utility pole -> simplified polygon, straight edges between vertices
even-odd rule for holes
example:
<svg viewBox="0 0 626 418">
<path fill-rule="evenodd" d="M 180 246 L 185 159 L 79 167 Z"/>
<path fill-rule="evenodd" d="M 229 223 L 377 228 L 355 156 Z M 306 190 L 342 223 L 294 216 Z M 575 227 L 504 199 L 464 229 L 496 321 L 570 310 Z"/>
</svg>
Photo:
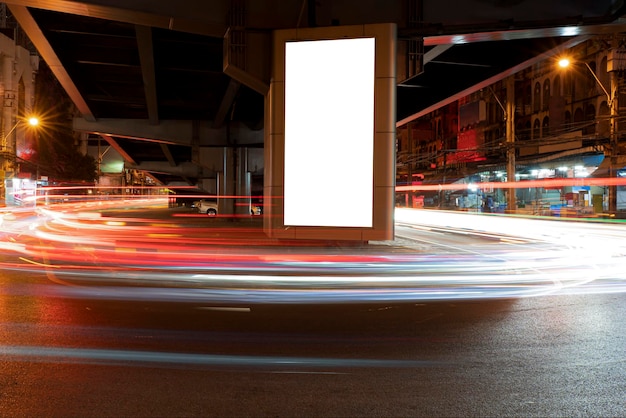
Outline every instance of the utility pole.
<svg viewBox="0 0 626 418">
<path fill-rule="evenodd" d="M 513 183 L 516 181 L 515 172 L 516 163 L 515 140 L 515 85 L 515 76 L 512 75 L 507 78 L 506 85 L 506 110 L 505 115 L 506 121 L 506 161 L 507 183 Z M 507 213 L 515 213 L 517 208 L 516 203 L 516 191 L 515 187 L 509 187 L 507 190 Z"/>
<path fill-rule="evenodd" d="M 617 175 L 616 170 L 618 154 L 619 154 L 618 141 L 618 114 L 619 112 L 617 90 L 618 86 L 617 73 L 617 68 L 612 67 L 610 73 L 610 93 L 609 97 L 610 117 L 610 131 L 608 153 L 605 150 L 605 154 L 609 159 L 609 178 L 614 179 Z M 608 209 L 609 215 L 614 216 L 617 212 L 617 186 L 613 184 L 608 185 Z M 615 56 L 617 49 L 617 45 L 616 38 L 613 36 L 610 54 Z"/>
</svg>

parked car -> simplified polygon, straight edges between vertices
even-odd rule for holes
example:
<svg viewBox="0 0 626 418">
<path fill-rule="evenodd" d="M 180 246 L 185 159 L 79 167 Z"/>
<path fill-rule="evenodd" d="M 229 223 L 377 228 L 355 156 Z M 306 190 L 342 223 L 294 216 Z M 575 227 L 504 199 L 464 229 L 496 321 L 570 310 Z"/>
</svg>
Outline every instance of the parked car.
<svg viewBox="0 0 626 418">
<path fill-rule="evenodd" d="M 262 215 L 262 206 L 259 204 L 252 204 L 251 207 L 251 215 L 255 216 L 256 215 Z"/>
<path fill-rule="evenodd" d="M 217 203 L 212 201 L 206 200 L 201 200 L 193 202 L 192 207 L 196 208 L 199 213 L 204 213 L 210 216 L 216 216 L 218 213 L 218 207 Z"/>
</svg>

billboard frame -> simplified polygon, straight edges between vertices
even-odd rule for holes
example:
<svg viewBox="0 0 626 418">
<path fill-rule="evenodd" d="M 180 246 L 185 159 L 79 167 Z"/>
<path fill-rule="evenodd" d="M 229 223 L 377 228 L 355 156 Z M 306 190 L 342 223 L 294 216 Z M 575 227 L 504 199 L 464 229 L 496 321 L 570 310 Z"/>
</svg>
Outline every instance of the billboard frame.
<svg viewBox="0 0 626 418">
<path fill-rule="evenodd" d="M 273 32 L 272 51 L 272 73 L 269 91 L 265 99 L 265 122 L 264 225 L 264 232 L 271 237 L 281 239 L 368 241 L 373 240 L 392 240 L 394 236 L 395 153 L 396 121 L 395 95 L 396 87 L 396 24 L 370 24 L 366 25 L 340 26 L 279 30 Z M 348 179 L 336 179 L 348 188 L 353 181 L 371 181 L 373 202 L 371 226 L 342 226 L 286 225 L 284 215 L 285 166 L 285 52 L 287 43 L 292 42 L 358 38 L 375 38 L 374 78 L 373 151 L 373 179 L 358 179 L 358 172 Z M 308 201 L 301 204 L 315 205 L 315 196 L 311 195 Z M 324 170 L 324 161 L 319 161 L 318 170 Z M 322 121 L 311 121 L 318 124 Z M 358 206 L 352 209 L 358 211 Z"/>
</svg>

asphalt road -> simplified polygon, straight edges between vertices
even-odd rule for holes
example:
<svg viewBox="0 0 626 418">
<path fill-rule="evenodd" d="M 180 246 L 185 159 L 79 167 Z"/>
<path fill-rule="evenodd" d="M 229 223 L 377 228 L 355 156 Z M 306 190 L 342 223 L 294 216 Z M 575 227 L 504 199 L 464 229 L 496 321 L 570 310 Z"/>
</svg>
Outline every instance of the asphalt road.
<svg viewBox="0 0 626 418">
<path fill-rule="evenodd" d="M 588 270 L 604 268 L 609 276 L 587 283 L 579 278 L 568 288 L 564 279 L 581 267 L 541 263 L 530 274 L 523 265 L 508 269 L 519 249 L 532 249 L 535 255 L 548 251 L 545 243 L 487 234 L 469 236 L 457 231 L 397 226 L 397 233 L 413 243 L 394 255 L 394 263 L 401 262 L 405 253 L 418 252 L 426 263 L 429 251 L 441 255 L 433 265 L 470 260 L 482 259 L 504 277 L 534 278 L 562 274 L 555 288 L 572 289 L 572 293 L 529 292 L 532 297 L 494 298 L 495 292 L 506 283 L 494 282 L 488 299 L 393 302 L 312 303 L 280 304 L 245 302 L 246 287 L 238 288 L 240 304 L 219 303 L 188 287 L 184 297 L 152 299 L 159 269 L 149 265 L 151 253 L 156 262 L 172 255 L 169 247 L 159 247 L 160 253 L 141 252 L 143 263 L 124 273 L 110 270 L 116 257 L 133 263 L 133 257 L 125 257 L 129 240 L 141 239 L 134 228 L 129 237 L 108 229 L 102 239 L 115 239 L 120 251 L 95 250 L 84 240 L 99 231 L 82 233 L 71 224 L 52 223 L 30 230 L 28 213 L 6 223 L 0 274 L 0 417 L 118 417 L 261 416 L 281 417 L 426 416 L 430 417 L 473 416 L 555 417 L 626 416 L 626 297 L 621 276 L 599 262 Z M 82 263 L 97 280 L 81 281 L 81 267 L 61 266 L 61 261 Z M 150 228 L 145 236 L 162 243 L 164 231 Z M 86 220 L 93 229 L 109 219 Z M 168 269 L 168 277 L 185 274 L 184 270 Z M 123 287 L 125 277 L 137 278 Z M 170 287 L 159 295 L 181 290 Z M 280 247 L 273 258 L 283 257 Z M 238 232 L 220 230 L 219 235 Z M 469 294 L 481 295 L 474 287 Z M 473 280 L 490 280 L 474 275 Z M 523 279 L 515 287 L 525 287 Z"/>
<path fill-rule="evenodd" d="M 166 416 L 614 416 L 626 416 L 626 332 L 623 321 L 626 316 L 626 294 L 571 295 L 502 300 L 385 305 L 252 306 L 226 310 L 199 303 L 184 304 L 66 298 L 49 296 L 47 278 L 3 271 L 0 276 L 0 417 Z"/>
</svg>

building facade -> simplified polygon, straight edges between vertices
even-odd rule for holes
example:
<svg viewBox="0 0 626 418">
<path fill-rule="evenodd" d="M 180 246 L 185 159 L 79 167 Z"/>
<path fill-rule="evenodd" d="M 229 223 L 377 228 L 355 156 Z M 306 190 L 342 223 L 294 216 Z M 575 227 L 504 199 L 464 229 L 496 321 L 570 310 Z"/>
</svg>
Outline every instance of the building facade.
<svg viewBox="0 0 626 418">
<path fill-rule="evenodd" d="M 511 76 L 514 80 L 514 134 L 506 131 L 507 107 L 507 79 L 476 91 L 446 106 L 398 128 L 397 145 L 397 204 L 401 206 L 496 211 L 507 211 L 506 187 L 490 187 L 507 181 L 507 146 L 514 146 L 515 181 L 569 178 L 610 177 L 626 176 L 623 141 L 625 122 L 619 123 L 626 111 L 625 83 L 622 39 L 613 36 L 593 38 L 576 46 L 561 56 L 546 59 Z M 614 188 L 582 185 L 578 186 L 515 188 L 515 212 L 531 212 L 535 214 L 559 214 L 563 213 L 594 214 L 626 211 L 626 193 L 621 186 Z M 422 185 L 443 184 L 458 183 L 458 189 L 448 188 L 441 191 L 421 189 Z M 574 64 L 566 68 L 559 67 L 558 60 L 567 56 Z"/>
<path fill-rule="evenodd" d="M 16 31 L 12 29 L 0 29 L 0 93 L 3 100 L 0 116 L 0 204 L 11 204 L 24 198 L 23 193 L 13 191 L 25 189 L 27 195 L 29 190 L 34 189 L 28 185 L 23 185 L 24 180 L 20 178 L 19 173 L 20 161 L 32 151 L 34 138 L 32 131 L 28 129 L 25 118 L 29 116 L 33 110 L 35 87 L 35 78 L 39 65 L 39 57 L 16 42 Z"/>
</svg>

